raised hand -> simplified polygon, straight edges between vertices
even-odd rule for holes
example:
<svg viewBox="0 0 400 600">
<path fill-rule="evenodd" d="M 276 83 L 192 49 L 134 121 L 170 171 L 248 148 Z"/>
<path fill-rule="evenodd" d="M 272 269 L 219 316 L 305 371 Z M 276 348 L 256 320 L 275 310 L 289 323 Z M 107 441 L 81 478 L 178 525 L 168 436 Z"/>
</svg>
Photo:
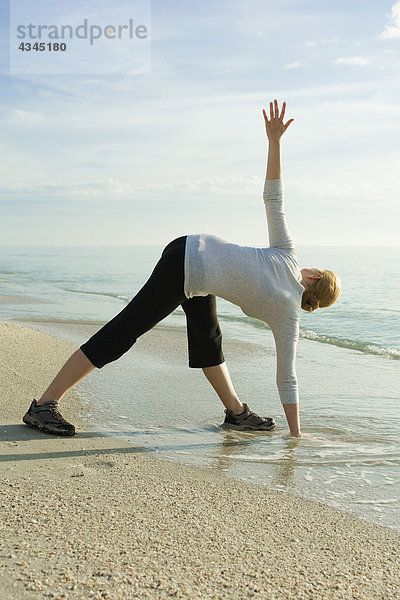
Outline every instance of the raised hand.
<svg viewBox="0 0 400 600">
<path fill-rule="evenodd" d="M 275 98 L 274 102 L 270 102 L 270 118 L 268 119 L 267 115 L 265 110 L 263 108 L 263 113 L 265 124 L 267 136 L 270 142 L 276 142 L 280 140 L 280 139 L 294 119 L 291 119 L 284 124 L 283 120 L 284 118 L 286 107 L 286 102 L 283 102 L 281 113 L 279 115 L 279 109 L 278 102 Z"/>
</svg>

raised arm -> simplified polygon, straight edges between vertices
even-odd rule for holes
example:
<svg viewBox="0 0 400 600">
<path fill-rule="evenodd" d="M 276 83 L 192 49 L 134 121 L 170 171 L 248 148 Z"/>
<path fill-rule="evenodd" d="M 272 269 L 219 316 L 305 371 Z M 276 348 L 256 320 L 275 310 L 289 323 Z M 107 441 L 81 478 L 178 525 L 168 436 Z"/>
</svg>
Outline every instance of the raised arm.
<svg viewBox="0 0 400 600">
<path fill-rule="evenodd" d="M 293 120 L 292 118 L 284 125 L 283 120 L 287 103 L 283 103 L 281 114 L 279 114 L 279 108 L 276 100 L 270 103 L 270 120 L 263 109 L 266 130 L 269 143 L 267 169 L 266 179 L 264 187 L 263 197 L 266 209 L 268 228 L 270 246 L 285 249 L 294 249 L 294 243 L 291 237 L 286 221 L 283 203 L 283 193 L 281 177 L 280 143 L 280 139 Z"/>
<path fill-rule="evenodd" d="M 283 121 L 286 109 L 286 102 L 283 103 L 281 112 L 279 115 L 279 108 L 277 100 L 274 100 L 274 102 L 270 102 L 270 118 L 269 120 L 265 111 L 263 108 L 263 114 L 265 122 L 266 131 L 269 143 L 267 167 L 266 180 L 281 179 L 280 139 L 294 119 L 290 119 L 285 125 Z"/>
</svg>

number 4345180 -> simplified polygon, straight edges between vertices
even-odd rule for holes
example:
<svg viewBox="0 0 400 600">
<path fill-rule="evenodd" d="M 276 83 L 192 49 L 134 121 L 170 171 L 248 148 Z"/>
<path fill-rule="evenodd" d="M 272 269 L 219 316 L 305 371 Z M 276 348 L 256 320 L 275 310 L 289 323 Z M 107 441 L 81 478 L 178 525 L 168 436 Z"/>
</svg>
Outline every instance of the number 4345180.
<svg viewBox="0 0 400 600">
<path fill-rule="evenodd" d="M 41 52 L 46 51 L 56 51 L 54 52 L 60 51 L 64 52 L 67 47 L 65 43 L 50 42 L 48 43 L 39 43 L 37 42 L 33 44 L 29 42 L 22 42 L 19 46 L 19 50 L 24 51 L 37 51 Z"/>
</svg>

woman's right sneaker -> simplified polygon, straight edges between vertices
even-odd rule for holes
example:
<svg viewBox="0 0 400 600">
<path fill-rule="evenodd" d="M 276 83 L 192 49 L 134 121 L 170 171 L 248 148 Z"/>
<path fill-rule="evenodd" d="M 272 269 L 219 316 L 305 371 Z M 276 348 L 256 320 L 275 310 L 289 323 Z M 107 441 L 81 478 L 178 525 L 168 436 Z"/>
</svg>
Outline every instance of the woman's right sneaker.
<svg viewBox="0 0 400 600">
<path fill-rule="evenodd" d="M 29 409 L 23 417 L 23 422 L 26 424 L 48 433 L 66 436 L 73 436 L 75 433 L 75 427 L 64 419 L 58 409 L 58 401 L 47 401 L 40 405 L 37 405 L 37 401 L 34 399 L 31 404 Z"/>
<path fill-rule="evenodd" d="M 244 431 L 269 431 L 275 428 L 276 424 L 273 418 L 267 418 L 261 417 L 249 409 L 248 405 L 244 403 L 245 410 L 239 415 L 234 414 L 232 410 L 225 409 L 226 416 L 222 428 Z"/>
</svg>

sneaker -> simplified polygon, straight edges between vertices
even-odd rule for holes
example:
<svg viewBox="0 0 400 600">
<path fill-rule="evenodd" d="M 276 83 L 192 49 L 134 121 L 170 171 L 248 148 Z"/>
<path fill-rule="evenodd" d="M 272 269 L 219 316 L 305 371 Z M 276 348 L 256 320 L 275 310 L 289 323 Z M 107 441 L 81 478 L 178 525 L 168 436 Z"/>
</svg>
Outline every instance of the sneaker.
<svg viewBox="0 0 400 600">
<path fill-rule="evenodd" d="M 226 416 L 223 425 L 224 428 L 238 430 L 242 431 L 255 430 L 269 431 L 275 428 L 276 424 L 273 418 L 266 418 L 258 416 L 256 413 L 252 412 L 246 404 L 244 404 L 245 410 L 239 415 L 234 414 L 232 410 L 225 409 Z"/>
<path fill-rule="evenodd" d="M 26 424 L 48 433 L 66 436 L 71 436 L 75 434 L 75 427 L 63 418 L 58 409 L 58 401 L 47 401 L 40 405 L 37 405 L 37 401 L 34 399 L 31 404 L 29 409 L 23 417 L 23 422 Z"/>
</svg>

